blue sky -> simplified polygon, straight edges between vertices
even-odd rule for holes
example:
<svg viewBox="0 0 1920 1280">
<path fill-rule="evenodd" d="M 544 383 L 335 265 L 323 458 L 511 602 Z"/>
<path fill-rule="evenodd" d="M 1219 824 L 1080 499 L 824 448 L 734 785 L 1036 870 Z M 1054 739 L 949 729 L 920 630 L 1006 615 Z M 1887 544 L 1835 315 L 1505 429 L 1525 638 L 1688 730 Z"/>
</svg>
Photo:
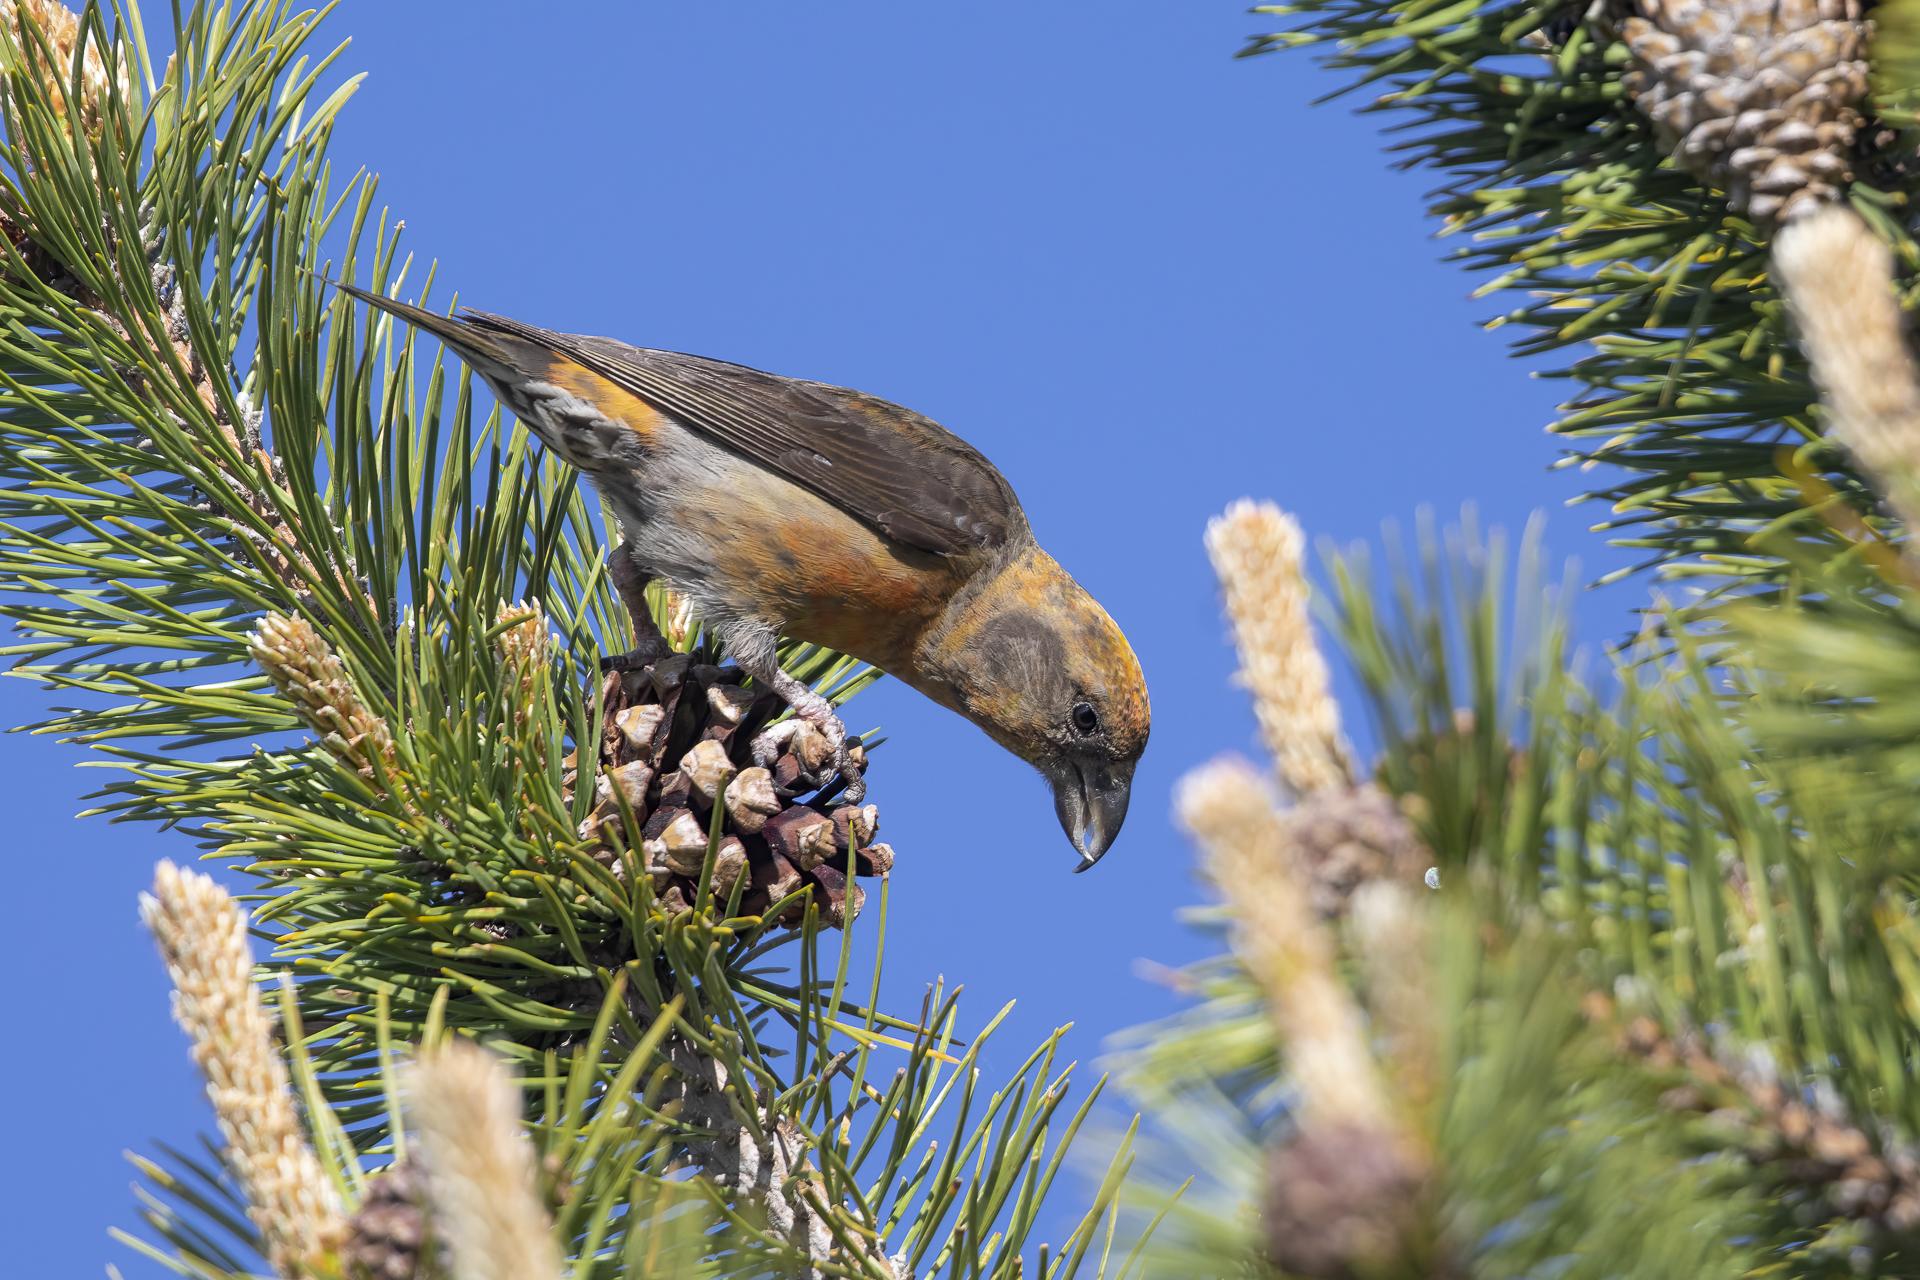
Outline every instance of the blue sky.
<svg viewBox="0 0 1920 1280">
<path fill-rule="evenodd" d="M 1374 120 L 1310 102 L 1336 85 L 1300 55 L 1234 61 L 1242 36 L 1272 23 L 1230 3 L 980 4 L 599 4 L 344 0 L 327 29 L 354 42 L 341 65 L 370 75 L 336 134 L 336 163 L 373 169 L 412 246 L 466 302 L 557 328 L 604 334 L 860 387 L 924 411 L 974 442 L 1008 474 L 1040 538 L 1132 634 L 1153 691 L 1155 726 L 1126 833 L 1096 873 L 1077 877 L 1040 780 L 956 717 L 884 681 L 848 717 L 891 733 L 870 774 L 886 837 L 897 849 L 887 987 L 906 1006 L 936 974 L 965 985 L 974 1022 L 1018 997 L 993 1062 L 1007 1068 L 1056 1025 L 1074 1022 L 1069 1055 L 1091 1062 L 1110 1033 L 1176 1006 L 1138 967 L 1197 958 L 1204 947 L 1174 917 L 1200 895 L 1167 801 L 1179 773 L 1221 751 L 1257 749 L 1199 536 L 1208 517 L 1244 494 L 1276 499 L 1318 536 L 1360 541 L 1427 504 L 1446 516 L 1467 502 L 1508 528 L 1545 508 L 1549 551 L 1597 568 L 1619 562 L 1584 528 L 1598 509 L 1562 510 L 1579 480 L 1548 472 L 1553 384 L 1534 381 L 1479 324 L 1496 309 L 1430 238 L 1420 199 L 1427 176 L 1389 173 Z M 192 1140 L 205 1110 L 134 902 L 156 858 L 192 853 L 166 832 L 72 820 L 89 785 L 77 750 L 18 735 L 1 739 L 16 877 L 16 1008 L 7 1063 L 16 1175 L 30 1173 L 10 1261 L 20 1274 L 94 1274 L 106 1260 L 146 1275 L 103 1231 L 133 1218 L 122 1148 Z M 1589 641 L 1621 634 L 1636 588 L 1578 602 Z M 0 722 L 35 719 L 46 696 L 18 682 L 0 688 Z M 949 795 L 982 803 L 957 822 Z"/>
</svg>

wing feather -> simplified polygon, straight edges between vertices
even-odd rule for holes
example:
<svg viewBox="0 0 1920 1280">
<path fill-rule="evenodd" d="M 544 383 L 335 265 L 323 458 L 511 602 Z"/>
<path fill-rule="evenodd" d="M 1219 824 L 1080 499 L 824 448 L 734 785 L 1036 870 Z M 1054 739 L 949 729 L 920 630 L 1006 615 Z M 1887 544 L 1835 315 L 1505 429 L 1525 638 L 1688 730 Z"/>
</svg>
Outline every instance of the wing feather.
<svg viewBox="0 0 1920 1280">
<path fill-rule="evenodd" d="M 1026 519 L 1009 484 L 981 454 L 930 419 L 894 404 L 849 389 L 785 378 L 740 365 L 677 353 L 639 348 L 609 339 L 557 333 L 486 313 L 468 312 L 466 323 L 539 343 L 607 379 L 694 430 L 819 495 L 890 538 L 920 550 L 949 556 L 995 550 L 1026 531 Z"/>
</svg>

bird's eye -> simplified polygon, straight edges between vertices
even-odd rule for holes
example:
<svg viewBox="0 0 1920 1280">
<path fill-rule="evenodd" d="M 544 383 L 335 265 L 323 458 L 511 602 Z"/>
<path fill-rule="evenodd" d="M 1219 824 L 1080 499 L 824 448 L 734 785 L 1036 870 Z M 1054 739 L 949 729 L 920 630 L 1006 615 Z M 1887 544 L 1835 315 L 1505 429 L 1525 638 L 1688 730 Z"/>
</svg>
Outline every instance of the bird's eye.
<svg viewBox="0 0 1920 1280">
<path fill-rule="evenodd" d="M 1081 734 L 1093 734 L 1099 727 L 1099 717 L 1090 703 L 1080 702 L 1075 704 L 1072 710 L 1072 719 L 1075 727 Z"/>
</svg>

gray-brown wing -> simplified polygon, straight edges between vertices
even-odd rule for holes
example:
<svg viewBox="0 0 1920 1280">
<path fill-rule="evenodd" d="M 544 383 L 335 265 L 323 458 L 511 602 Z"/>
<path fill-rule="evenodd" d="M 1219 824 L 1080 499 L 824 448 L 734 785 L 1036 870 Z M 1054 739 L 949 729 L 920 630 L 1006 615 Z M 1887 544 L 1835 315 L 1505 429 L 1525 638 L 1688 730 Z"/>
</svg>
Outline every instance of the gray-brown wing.
<svg viewBox="0 0 1920 1280">
<path fill-rule="evenodd" d="M 468 322 L 482 328 L 496 328 L 545 345 L 619 385 L 680 422 L 828 500 L 891 539 L 928 552 L 953 556 L 997 548 L 1026 530 L 1025 517 L 1009 484 L 979 452 L 928 418 L 886 401 L 842 388 L 780 377 L 740 365 L 677 353 L 637 348 L 609 339 L 556 333 L 484 313 L 467 313 Z"/>
</svg>

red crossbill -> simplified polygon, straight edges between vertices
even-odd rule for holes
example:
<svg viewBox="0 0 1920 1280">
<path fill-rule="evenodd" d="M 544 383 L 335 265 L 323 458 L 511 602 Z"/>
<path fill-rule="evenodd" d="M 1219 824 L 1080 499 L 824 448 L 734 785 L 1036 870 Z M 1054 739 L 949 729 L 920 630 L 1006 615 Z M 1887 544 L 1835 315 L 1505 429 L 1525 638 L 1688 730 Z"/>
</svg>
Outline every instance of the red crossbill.
<svg viewBox="0 0 1920 1280">
<path fill-rule="evenodd" d="M 827 735 L 852 799 L 863 790 L 843 725 L 824 698 L 778 667 L 775 642 L 781 634 L 851 653 L 973 721 L 1005 748 L 1036 766 L 1052 787 L 1059 821 L 1088 868 L 1107 850 L 1125 818 L 1133 773 L 1149 734 L 1149 706 L 1141 667 L 1119 626 L 1035 541 L 1017 498 L 1004 477 L 975 449 L 922 415 L 858 391 L 775 375 L 730 363 L 558 332 L 471 310 L 449 318 L 345 285 L 347 292 L 442 339 L 547 446 L 595 484 L 615 513 L 626 539 L 610 558 L 614 578 L 632 614 L 642 662 L 664 651 L 641 592 L 656 577 L 688 598 L 740 666 Z"/>
</svg>

